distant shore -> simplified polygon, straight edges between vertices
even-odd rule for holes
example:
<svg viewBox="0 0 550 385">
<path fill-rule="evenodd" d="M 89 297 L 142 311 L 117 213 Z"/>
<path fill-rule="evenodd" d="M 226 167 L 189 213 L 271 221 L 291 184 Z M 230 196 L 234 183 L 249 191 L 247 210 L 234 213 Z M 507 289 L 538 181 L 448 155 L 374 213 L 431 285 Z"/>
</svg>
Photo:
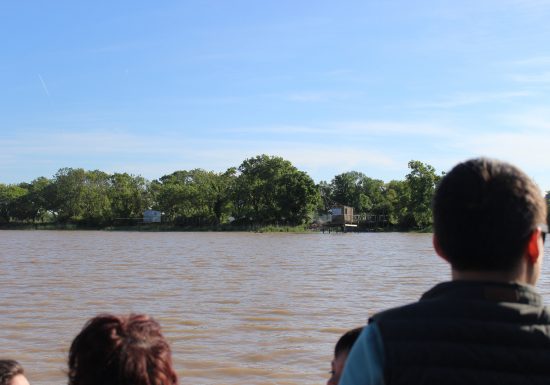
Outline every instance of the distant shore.
<svg viewBox="0 0 550 385">
<path fill-rule="evenodd" d="M 47 223 L 5 223 L 0 225 L 0 230 L 63 230 L 72 231 L 79 230 L 112 231 L 133 231 L 156 232 L 168 232 L 172 231 L 189 232 L 240 232 L 244 231 L 249 232 L 308 232 L 317 231 L 314 229 L 310 229 L 304 226 L 243 226 L 223 225 L 201 226 L 186 226 L 171 224 L 159 224 L 155 223 L 151 224 L 122 225 L 96 226 L 67 223 L 69 224 Z"/>
<path fill-rule="evenodd" d="M 114 231 L 159 232 L 246 232 L 269 233 L 285 232 L 288 233 L 314 233 L 323 231 L 322 227 L 303 226 L 282 226 L 268 225 L 264 226 L 258 225 L 242 226 L 238 226 L 226 224 L 222 225 L 202 226 L 184 226 L 172 224 L 160 224 L 156 223 L 148 224 L 124 225 L 106 226 L 92 226 L 88 225 L 67 223 L 68 224 L 48 223 L 11 223 L 0 224 L 0 230 L 53 230 L 76 231 Z M 350 232 L 413 232 L 426 233 L 433 232 L 431 227 L 420 230 L 401 229 L 396 227 L 386 227 L 382 228 L 359 228 L 354 231 L 346 231 Z M 333 228 L 330 232 L 342 232 L 341 230 Z M 329 232 L 327 229 L 323 232 Z"/>
</svg>

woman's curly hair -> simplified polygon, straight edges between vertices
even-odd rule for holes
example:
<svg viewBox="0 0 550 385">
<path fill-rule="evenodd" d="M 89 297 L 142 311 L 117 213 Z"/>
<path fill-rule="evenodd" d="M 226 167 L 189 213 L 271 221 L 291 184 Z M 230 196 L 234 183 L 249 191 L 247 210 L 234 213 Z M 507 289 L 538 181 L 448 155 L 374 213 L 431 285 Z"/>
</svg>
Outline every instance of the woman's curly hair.
<svg viewBox="0 0 550 385">
<path fill-rule="evenodd" d="M 16 361 L 11 359 L 0 359 L 0 385 L 9 385 L 11 381 L 15 376 L 22 374 L 23 376 L 24 372 L 23 367 Z"/>
<path fill-rule="evenodd" d="M 69 369 L 69 385 L 177 385 L 178 381 L 177 376 L 172 366 L 171 351 L 168 343 L 163 336 L 159 324 L 147 315 L 140 315 L 118 316 L 107 314 L 90 319 L 73 341 L 70 348 L 68 363 Z"/>
</svg>

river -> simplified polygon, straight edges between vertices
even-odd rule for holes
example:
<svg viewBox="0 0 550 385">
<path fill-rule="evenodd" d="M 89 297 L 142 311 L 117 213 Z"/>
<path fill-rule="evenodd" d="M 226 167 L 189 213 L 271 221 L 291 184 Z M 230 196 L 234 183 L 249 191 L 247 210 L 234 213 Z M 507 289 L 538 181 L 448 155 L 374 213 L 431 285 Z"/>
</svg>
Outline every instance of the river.
<svg viewBox="0 0 550 385">
<path fill-rule="evenodd" d="M 436 282 L 450 278 L 448 265 L 433 253 L 430 234 L 395 233 L 302 234 L 282 233 L 228 233 L 60 231 L 0 231 L 0 343 L 2 356 L 17 359 L 24 365 L 31 383 L 49 385 L 66 383 L 66 358 L 70 342 L 88 319 L 100 313 L 148 313 L 158 320 L 172 347 L 174 362 L 182 384 L 306 384 L 323 384 L 327 381 L 333 347 L 340 334 L 349 329 L 364 324 L 368 316 L 388 307 L 413 301 Z M 539 289 L 546 298 L 550 298 L 549 272 L 545 266 Z"/>
</svg>

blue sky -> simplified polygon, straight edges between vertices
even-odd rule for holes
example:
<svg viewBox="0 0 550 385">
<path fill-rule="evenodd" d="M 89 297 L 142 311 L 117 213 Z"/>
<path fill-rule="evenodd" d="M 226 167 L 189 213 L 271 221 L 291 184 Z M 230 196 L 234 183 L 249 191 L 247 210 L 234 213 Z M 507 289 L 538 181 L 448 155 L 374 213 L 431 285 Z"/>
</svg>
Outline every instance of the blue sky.
<svg viewBox="0 0 550 385">
<path fill-rule="evenodd" d="M 283 0 L 179 1 L 1 1 L 0 100 L 0 183 L 15 183 L 54 175 L 59 168 L 72 167 L 138 174 L 152 180 L 177 170 L 200 168 L 216 171 L 239 165 L 244 159 L 263 153 L 283 156 L 318 182 L 352 169 L 386 181 L 405 178 L 408 160 L 420 160 L 444 172 L 463 159 L 482 155 L 507 160 L 520 166 L 546 190 L 550 189 L 550 0 L 332 1 Z"/>
</svg>

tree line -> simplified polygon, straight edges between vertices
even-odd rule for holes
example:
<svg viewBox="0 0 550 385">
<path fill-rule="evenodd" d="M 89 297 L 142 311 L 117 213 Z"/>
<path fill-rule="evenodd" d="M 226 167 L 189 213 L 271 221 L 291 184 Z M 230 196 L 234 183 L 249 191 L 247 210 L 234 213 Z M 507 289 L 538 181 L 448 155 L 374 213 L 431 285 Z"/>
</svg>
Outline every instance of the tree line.
<svg viewBox="0 0 550 385">
<path fill-rule="evenodd" d="M 0 223 L 41 223 L 70 224 L 97 227 L 137 224 L 141 219 L 145 209 L 161 210 L 163 222 L 177 226 L 200 227 L 235 227 L 279 225 L 288 226 L 310 225 L 325 214 L 337 203 L 352 207 L 363 224 L 371 218 L 384 218 L 377 225 L 405 230 L 428 228 L 431 224 L 431 200 L 440 177 L 432 166 L 413 160 L 408 163 L 409 171 L 404 180 L 393 180 L 389 182 L 371 178 L 356 170 L 336 175 L 330 182 L 322 181 L 317 185 L 308 174 L 299 170 L 283 158 L 264 154 L 244 160 L 239 167 L 232 167 L 221 173 L 199 169 L 177 171 L 151 181 L 139 176 L 123 173 L 108 174 L 99 170 L 87 171 L 81 168 L 62 168 L 52 178 L 40 177 L 28 183 L 0 184 Z"/>
</svg>

